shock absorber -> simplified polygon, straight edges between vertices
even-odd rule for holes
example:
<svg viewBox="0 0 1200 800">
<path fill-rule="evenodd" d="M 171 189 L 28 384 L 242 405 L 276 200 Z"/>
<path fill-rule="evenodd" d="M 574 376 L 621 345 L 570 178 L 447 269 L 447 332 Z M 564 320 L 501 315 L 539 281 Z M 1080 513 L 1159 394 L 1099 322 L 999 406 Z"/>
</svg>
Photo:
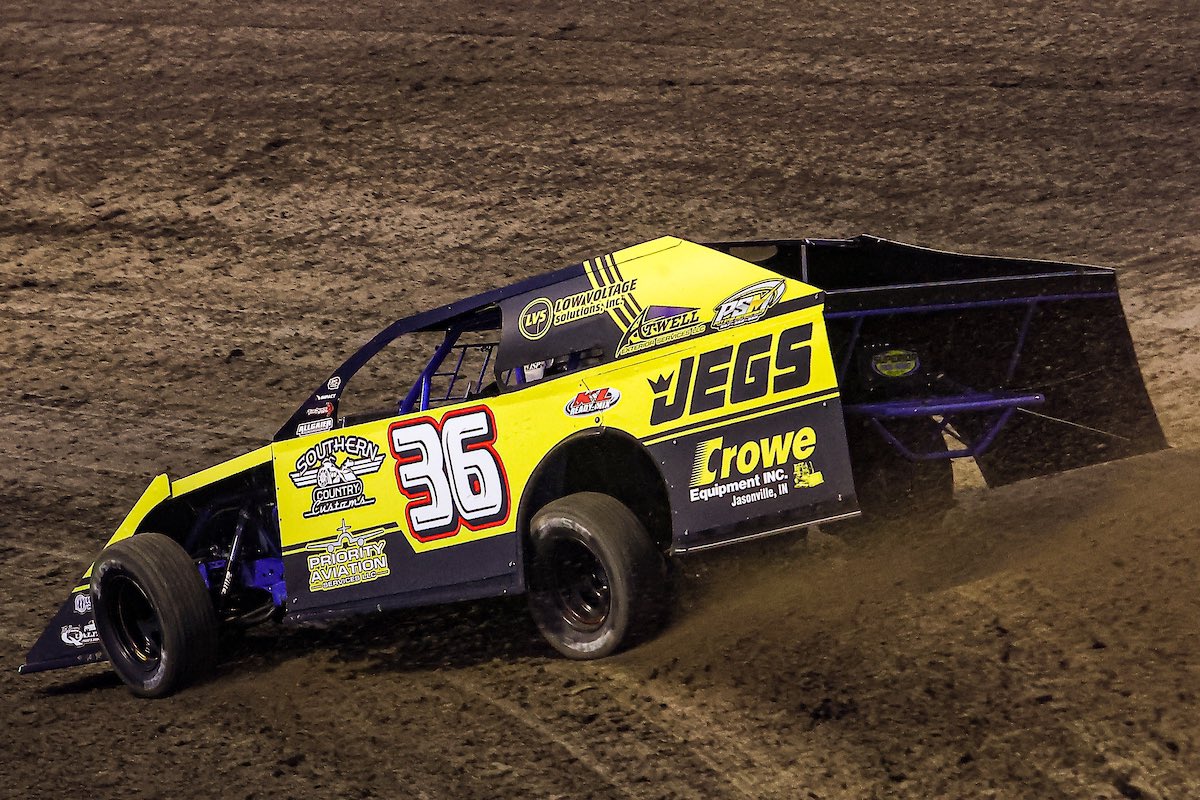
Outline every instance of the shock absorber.
<svg viewBox="0 0 1200 800">
<path fill-rule="evenodd" d="M 241 548 L 243 536 L 250 514 L 248 507 L 243 506 L 239 512 L 238 518 L 222 584 L 219 594 L 221 600 L 225 599 L 232 586 L 234 573 Z"/>
</svg>

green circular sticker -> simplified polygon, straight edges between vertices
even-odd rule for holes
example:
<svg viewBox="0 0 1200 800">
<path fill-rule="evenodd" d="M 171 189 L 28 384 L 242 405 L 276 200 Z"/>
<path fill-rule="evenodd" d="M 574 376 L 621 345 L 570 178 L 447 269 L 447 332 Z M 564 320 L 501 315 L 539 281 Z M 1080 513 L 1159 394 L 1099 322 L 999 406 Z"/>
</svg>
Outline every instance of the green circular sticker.
<svg viewBox="0 0 1200 800">
<path fill-rule="evenodd" d="M 900 378 L 909 376 L 918 370 L 920 366 L 920 361 L 916 352 L 908 350 L 894 349 L 877 353 L 872 356 L 871 363 L 872 370 L 883 377 L 894 378 Z"/>
</svg>

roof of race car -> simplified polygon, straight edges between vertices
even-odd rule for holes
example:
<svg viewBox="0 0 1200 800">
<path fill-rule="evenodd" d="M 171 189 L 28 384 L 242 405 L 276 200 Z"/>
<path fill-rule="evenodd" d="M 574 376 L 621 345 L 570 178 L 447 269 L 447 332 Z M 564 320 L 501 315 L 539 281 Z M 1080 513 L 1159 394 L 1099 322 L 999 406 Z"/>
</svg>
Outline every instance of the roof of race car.
<svg viewBox="0 0 1200 800">
<path fill-rule="evenodd" d="M 405 333 L 440 331 L 455 327 L 468 331 L 499 327 L 500 322 L 499 311 L 495 304 L 505 299 L 586 275 L 584 263 L 577 263 L 561 269 L 533 276 L 514 283 L 397 320 L 378 333 L 340 367 L 337 374 L 353 373 L 391 341 Z M 672 236 L 664 236 L 646 243 L 668 246 L 684 241 Z"/>
</svg>

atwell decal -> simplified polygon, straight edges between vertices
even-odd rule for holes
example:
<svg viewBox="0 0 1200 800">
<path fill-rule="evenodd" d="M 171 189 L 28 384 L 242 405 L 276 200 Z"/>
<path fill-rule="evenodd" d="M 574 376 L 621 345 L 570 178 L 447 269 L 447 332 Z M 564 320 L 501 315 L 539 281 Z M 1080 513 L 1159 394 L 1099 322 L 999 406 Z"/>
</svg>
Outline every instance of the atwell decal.
<svg viewBox="0 0 1200 800">
<path fill-rule="evenodd" d="M 705 333 L 708 324 L 700 320 L 700 312 L 699 308 L 663 306 L 650 306 L 641 312 L 623 336 L 616 350 L 616 357 L 622 357 L 660 346 L 684 340 Z"/>
</svg>

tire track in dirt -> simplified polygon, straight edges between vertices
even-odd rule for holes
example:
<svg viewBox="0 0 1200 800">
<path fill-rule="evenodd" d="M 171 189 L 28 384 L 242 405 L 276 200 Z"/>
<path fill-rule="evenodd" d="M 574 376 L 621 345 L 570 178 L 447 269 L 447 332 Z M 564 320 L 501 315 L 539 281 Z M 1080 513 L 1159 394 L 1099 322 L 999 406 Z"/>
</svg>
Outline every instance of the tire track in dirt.
<svg viewBox="0 0 1200 800">
<path fill-rule="evenodd" d="M 301 731 L 322 730 L 321 740 L 308 743 L 307 760 L 321 762 L 327 746 L 343 761 L 373 764 L 392 773 L 398 785 L 423 787 L 426 797 L 502 796 L 608 798 L 665 796 L 660 788 L 648 782 L 623 779 L 588 753 L 586 743 L 570 740 L 501 697 L 491 696 L 454 668 L 395 672 L 385 669 L 364 671 L 362 662 L 329 661 L 329 653 L 318 652 L 294 659 L 254 676 L 239 675 L 230 691 L 239 696 L 262 693 L 251 713 L 260 720 Z M 319 701 L 311 709 L 287 687 L 296 687 L 307 697 L 334 696 L 341 698 L 333 714 Z M 246 683 L 264 681 L 286 690 L 281 694 L 251 688 Z M 386 741 L 390 749 L 384 754 L 378 749 Z"/>
<path fill-rule="evenodd" d="M 493 706 L 500 712 L 520 725 L 529 729 L 545 740 L 553 742 L 562 748 L 580 764 L 595 775 L 602 782 L 624 797 L 638 797 L 637 788 L 589 754 L 586 745 L 573 744 L 570 737 L 541 722 L 536 715 L 519 707 L 513 703 L 493 694 L 488 694 L 473 686 L 469 680 L 447 673 L 444 677 L 446 681 L 465 693 L 473 696 Z"/>
<path fill-rule="evenodd" d="M 641 713 L 655 715 L 657 725 L 674 732 L 700 753 L 709 751 L 717 756 L 705 759 L 739 790 L 744 797 L 786 800 L 796 797 L 811 781 L 811 776 L 824 771 L 827 767 L 803 753 L 786 764 L 765 747 L 755 746 L 755 737 L 747 731 L 753 727 L 749 719 L 742 716 L 744 708 L 740 710 L 716 697 L 710 698 L 719 711 L 712 711 L 688 697 L 654 686 L 651 681 L 638 681 L 628 673 L 615 669 L 604 674 L 603 679 L 631 694 L 639 694 L 653 699 L 654 703 L 633 707 Z"/>
</svg>

